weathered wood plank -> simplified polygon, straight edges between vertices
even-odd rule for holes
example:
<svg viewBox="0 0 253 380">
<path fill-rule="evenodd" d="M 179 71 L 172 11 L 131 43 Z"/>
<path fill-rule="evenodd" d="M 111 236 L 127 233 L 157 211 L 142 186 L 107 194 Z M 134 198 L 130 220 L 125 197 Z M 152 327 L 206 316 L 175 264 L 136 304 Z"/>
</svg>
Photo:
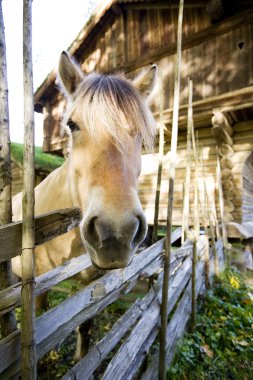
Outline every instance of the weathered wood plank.
<svg viewBox="0 0 253 380">
<path fill-rule="evenodd" d="M 137 281 L 138 276 L 144 275 L 148 267 L 156 262 L 159 258 L 164 247 L 164 238 L 155 244 L 134 257 L 132 264 L 128 268 L 109 271 L 101 278 L 78 292 L 73 296 L 54 308 L 45 313 L 36 320 L 36 332 L 37 352 L 38 358 L 42 357 L 45 353 L 54 347 L 58 342 L 63 340 L 68 334 L 82 322 L 89 319 L 95 315 L 109 304 L 114 301 L 125 288 L 130 289 L 129 283 Z M 18 333 L 15 337 L 11 338 L 7 350 L 2 340 L 0 343 L 0 356 L 3 360 L 0 364 L 0 373 L 6 369 L 12 364 L 16 365 L 17 372 L 19 369 L 19 356 L 12 356 L 13 345 L 19 345 L 19 337 Z M 180 255 L 180 249 L 172 253 L 172 257 L 176 259 L 178 254 Z M 178 237 L 178 231 L 175 231 L 175 236 Z M 174 242 L 174 231 L 171 238 Z M 189 244 L 188 249 L 192 249 Z"/>
<path fill-rule="evenodd" d="M 161 282 L 157 299 L 155 299 L 143 315 L 121 347 L 108 366 L 102 380 L 108 380 L 114 377 L 118 379 L 130 379 L 129 372 L 133 372 L 133 364 L 137 365 L 136 370 L 137 370 L 139 363 L 136 359 L 138 355 L 140 361 L 143 355 L 139 355 L 140 351 L 146 350 L 144 343 L 148 340 L 149 336 L 157 325 L 159 320 L 160 312 L 160 306 L 162 295 Z M 177 273 L 174 279 L 170 281 L 169 290 L 169 297 L 167 315 L 171 312 L 184 288 L 189 280 L 191 275 L 191 259 L 188 258 L 181 269 Z M 202 256 L 205 246 L 205 240 L 202 236 L 198 242 L 198 255 Z M 141 334 L 137 333 L 141 331 Z M 201 265 L 203 266 L 202 260 Z"/>
<path fill-rule="evenodd" d="M 160 273 L 158 282 L 155 286 L 156 292 L 153 288 L 142 300 L 136 300 L 136 305 L 134 304 L 115 325 L 109 333 L 89 352 L 87 356 L 83 359 L 64 376 L 64 380 L 71 379 L 74 375 L 76 380 L 77 379 L 89 378 L 101 362 L 106 356 L 115 346 L 128 329 L 132 326 L 147 309 L 149 307 L 154 308 L 153 304 L 157 305 L 157 301 L 154 300 L 157 292 L 161 287 L 162 274 Z M 181 273 L 181 277 L 190 275 L 190 258 L 183 262 L 181 260 L 171 262 L 171 280 L 177 292 L 184 282 L 184 281 L 177 279 L 178 274 Z M 183 255 L 181 259 L 186 258 Z"/>
<path fill-rule="evenodd" d="M 160 305 L 157 298 L 156 298 L 145 312 L 144 312 L 142 317 L 131 332 L 117 353 L 109 364 L 103 377 L 103 380 L 112 379 L 113 376 L 118 379 L 124 379 L 128 378 L 128 372 L 132 367 L 137 355 L 153 330 L 158 324 L 160 312 Z M 170 285 L 173 289 L 170 293 L 169 313 L 170 312 L 183 288 L 189 280 L 191 269 L 191 262 L 188 258 L 186 263 Z M 161 289 L 159 293 L 159 295 L 161 300 Z"/>
<path fill-rule="evenodd" d="M 166 348 L 166 363 L 168 367 L 174 355 L 176 343 L 183 334 L 185 330 L 186 324 L 189 319 L 191 312 L 191 288 L 192 286 L 191 279 L 178 306 L 171 320 L 168 325 L 167 330 L 167 340 L 168 344 Z M 157 352 L 153 357 L 151 364 L 147 371 L 142 375 L 142 380 L 149 380 L 153 379 L 158 378 L 158 357 L 159 353 Z M 200 261 L 197 266 L 196 275 L 196 297 L 197 297 L 201 288 L 205 281 L 204 276 L 204 261 Z"/>
<path fill-rule="evenodd" d="M 167 348 L 167 354 L 166 358 L 167 366 L 169 366 L 173 358 L 176 344 L 185 331 L 186 324 L 191 312 L 191 305 L 190 301 L 191 297 L 191 281 L 188 285 L 186 290 L 169 324 L 168 323 L 167 334 L 170 339 Z M 142 380 L 152 380 L 157 378 L 158 372 L 158 357 L 159 353 L 157 351 L 153 356 L 151 363 L 147 370 L 140 379 Z M 202 294 L 205 287 L 204 272 L 204 262 L 200 261 L 197 266 L 196 287 L 197 288 L 196 297 L 200 294 Z M 224 259 L 222 239 L 216 242 L 216 248 L 219 260 L 220 270 L 224 264 Z M 214 257 L 212 254 L 211 259 L 211 263 L 212 269 L 210 272 L 210 276 L 214 276 Z"/>
<path fill-rule="evenodd" d="M 81 219 L 81 213 L 79 208 L 67 209 L 59 210 L 41 215 L 35 218 L 35 245 L 38 246 L 78 226 Z M 22 232 L 22 222 L 19 221 L 14 223 L 9 224 L 0 227 L 0 263 L 21 254 Z"/>
<path fill-rule="evenodd" d="M 35 294 L 37 296 L 47 291 L 54 286 L 60 282 L 65 280 L 75 275 L 81 271 L 86 270 L 94 269 L 94 268 L 88 255 L 84 254 L 76 258 L 73 258 L 62 265 L 57 267 L 46 273 L 39 276 L 35 279 L 36 283 Z M 16 308 L 20 306 L 21 288 L 21 282 L 20 282 L 0 292 L 0 315 L 4 314 L 10 310 Z"/>
<path fill-rule="evenodd" d="M 145 309 L 147 308 L 154 299 L 155 295 L 154 289 L 151 289 L 149 292 L 142 300 L 138 299 L 135 302 L 127 311 L 114 325 L 108 334 L 90 350 L 88 354 L 71 369 L 66 373 L 62 380 L 70 380 L 73 378 L 78 379 L 89 378 L 101 362 L 116 345 L 125 334 L 136 322 Z"/>
</svg>

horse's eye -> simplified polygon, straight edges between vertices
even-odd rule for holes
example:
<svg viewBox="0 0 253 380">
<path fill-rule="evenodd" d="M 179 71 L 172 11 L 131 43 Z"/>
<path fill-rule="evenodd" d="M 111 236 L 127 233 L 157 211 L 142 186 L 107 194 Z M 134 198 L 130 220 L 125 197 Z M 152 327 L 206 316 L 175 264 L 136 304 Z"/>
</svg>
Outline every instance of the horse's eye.
<svg viewBox="0 0 253 380">
<path fill-rule="evenodd" d="M 78 125 L 70 119 L 69 119 L 67 123 L 67 124 L 69 127 L 71 132 L 79 131 L 80 129 Z"/>
</svg>

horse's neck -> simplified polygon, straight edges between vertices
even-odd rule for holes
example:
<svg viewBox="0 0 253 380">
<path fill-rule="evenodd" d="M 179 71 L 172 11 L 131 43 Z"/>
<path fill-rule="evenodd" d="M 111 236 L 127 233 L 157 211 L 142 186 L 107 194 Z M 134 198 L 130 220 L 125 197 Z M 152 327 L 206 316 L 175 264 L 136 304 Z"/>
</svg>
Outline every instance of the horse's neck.
<svg viewBox="0 0 253 380">
<path fill-rule="evenodd" d="M 60 209 L 78 206 L 73 198 L 72 193 L 70 186 L 68 165 L 70 164 L 66 161 L 62 166 L 54 171 L 41 183 L 36 187 L 35 192 L 35 211 L 36 215 Z"/>
</svg>

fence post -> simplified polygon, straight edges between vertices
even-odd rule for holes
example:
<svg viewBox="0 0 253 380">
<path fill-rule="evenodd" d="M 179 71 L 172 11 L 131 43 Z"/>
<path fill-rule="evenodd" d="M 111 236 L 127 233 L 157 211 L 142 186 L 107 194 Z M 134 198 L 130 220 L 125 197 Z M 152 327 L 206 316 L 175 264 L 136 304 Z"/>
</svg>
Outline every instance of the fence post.
<svg viewBox="0 0 253 380">
<path fill-rule="evenodd" d="M 12 220 L 11 187 L 11 171 L 10 148 L 9 120 L 8 97 L 7 68 L 6 58 L 5 41 L 4 24 L 2 8 L 2 1 L 0 0 L 0 77 L 0 225 L 10 223 Z M 0 264 L 0 290 L 12 285 L 12 278 L 11 261 L 9 260 Z M 16 327 L 14 312 L 10 312 L 0 318 L 1 337 L 4 337 L 10 334 Z"/>
<path fill-rule="evenodd" d="M 190 191 L 191 169 L 191 145 L 192 125 L 192 84 L 190 85 L 191 82 L 189 80 L 188 85 L 189 94 L 188 103 L 187 128 L 187 140 L 186 163 L 186 171 L 184 191 L 183 204 L 183 221 L 182 236 L 181 243 L 183 244 L 185 240 L 185 239 L 189 237 L 189 219 L 190 197 Z"/>
<path fill-rule="evenodd" d="M 163 167 L 164 145 L 164 128 L 163 117 L 164 99 L 164 95 L 163 88 L 162 79 L 160 76 L 160 115 L 159 136 L 159 162 L 158 167 L 157 182 L 156 191 L 155 202 L 154 223 L 152 237 L 152 244 L 153 244 L 157 241 L 158 229 L 159 206 L 160 204 L 160 191 L 161 187 L 162 171 Z"/>
<path fill-rule="evenodd" d="M 177 148 L 178 126 L 179 101 L 180 85 L 181 58 L 182 42 L 182 31 L 183 11 L 184 1 L 180 0 L 179 7 L 177 39 L 177 60 L 175 70 L 174 93 L 173 118 L 172 125 L 171 148 L 171 154 L 169 174 L 168 212 L 167 213 L 167 230 L 165 246 L 164 268 L 163 287 L 162 295 L 161 318 L 160 341 L 159 368 L 159 380 L 166 380 L 166 344 L 167 318 L 169 281 L 171 246 L 172 216 L 174 193 L 174 184 Z"/>
<path fill-rule="evenodd" d="M 21 362 L 22 378 L 26 380 L 31 379 L 35 380 L 37 376 L 36 344 L 35 339 L 35 291 L 34 268 L 34 112 L 33 89 L 32 52 L 32 32 L 31 28 L 32 20 L 32 0 L 23 0 L 23 64 L 24 86 L 24 154 L 23 169 L 24 167 L 22 208 L 23 214 L 22 241 L 22 284 L 21 303 L 22 307 L 21 332 Z"/>
</svg>

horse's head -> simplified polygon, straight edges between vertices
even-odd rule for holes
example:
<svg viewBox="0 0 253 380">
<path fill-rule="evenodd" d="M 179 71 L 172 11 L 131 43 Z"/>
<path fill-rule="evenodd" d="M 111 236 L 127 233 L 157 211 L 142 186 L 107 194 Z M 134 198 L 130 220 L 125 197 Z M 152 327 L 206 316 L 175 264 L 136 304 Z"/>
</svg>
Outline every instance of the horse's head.
<svg viewBox="0 0 253 380">
<path fill-rule="evenodd" d="M 152 146 L 155 130 L 155 122 L 151 113 L 136 86 L 147 95 L 148 89 L 153 83 L 156 76 L 156 65 L 152 67 L 146 74 L 139 76 L 133 84 L 121 76 L 92 74 L 85 76 L 78 67 L 64 51 L 61 56 L 59 68 L 59 76 L 68 99 L 68 105 L 64 123 L 71 136 L 71 146 L 69 158 L 69 178 L 72 188 L 72 196 L 76 199 L 75 203 L 82 208 L 83 216 L 80 226 L 82 240 L 94 264 L 103 269 L 124 267 L 129 264 L 137 248 L 144 238 L 147 230 L 146 220 L 137 193 L 137 182 L 141 167 L 141 155 L 142 143 L 147 146 Z"/>
</svg>

